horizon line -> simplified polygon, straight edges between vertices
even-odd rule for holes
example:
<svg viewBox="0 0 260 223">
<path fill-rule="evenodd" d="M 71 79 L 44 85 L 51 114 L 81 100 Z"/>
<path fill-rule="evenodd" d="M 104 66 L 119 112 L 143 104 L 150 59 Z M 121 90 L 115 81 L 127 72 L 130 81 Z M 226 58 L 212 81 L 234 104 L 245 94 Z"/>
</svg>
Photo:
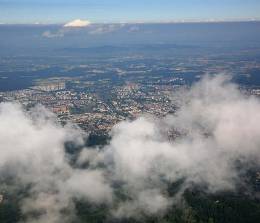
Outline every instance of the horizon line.
<svg viewBox="0 0 260 223">
<path fill-rule="evenodd" d="M 224 20 L 218 19 L 196 20 L 177 20 L 157 21 L 135 21 L 123 22 L 125 21 L 119 22 L 91 22 L 90 25 L 97 25 L 116 24 L 162 24 L 184 24 L 195 23 L 193 24 L 200 23 L 226 23 L 245 22 L 260 22 L 260 18 L 253 18 L 249 19 L 229 19 L 231 20 L 223 19 Z M 4 22 L 0 22 L 0 25 L 64 25 L 67 23 L 65 22 L 59 22 L 55 23 L 49 22 L 43 22 L 23 23 L 14 23 Z"/>
</svg>

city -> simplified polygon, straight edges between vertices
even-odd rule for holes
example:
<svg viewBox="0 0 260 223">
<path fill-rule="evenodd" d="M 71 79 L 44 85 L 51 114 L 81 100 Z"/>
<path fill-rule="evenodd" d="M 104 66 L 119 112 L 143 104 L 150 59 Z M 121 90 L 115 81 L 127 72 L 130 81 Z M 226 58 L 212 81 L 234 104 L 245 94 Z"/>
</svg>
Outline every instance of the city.
<svg viewBox="0 0 260 223">
<path fill-rule="evenodd" d="M 260 0 L 130 0 L 0 0 L 0 223 L 255 223 L 260 222 L 260 5 Z"/>
<path fill-rule="evenodd" d="M 247 56 L 248 52 L 242 50 L 235 52 L 236 56 L 235 60 L 233 54 L 215 54 L 211 56 L 208 49 L 195 55 L 191 55 L 190 50 L 181 56 L 172 55 L 166 59 L 161 59 L 162 52 L 160 47 L 165 51 L 165 45 L 155 45 L 160 51 L 154 51 L 153 57 L 143 55 L 145 51 L 139 52 L 139 56 L 130 54 L 126 52 L 124 57 L 119 58 L 115 55 L 112 57 L 103 56 L 102 60 L 92 61 L 85 63 L 88 59 L 79 58 L 78 65 L 72 65 L 69 57 L 67 63 L 59 63 L 59 60 L 53 64 L 42 64 L 41 61 L 36 64 L 30 65 L 30 70 L 26 71 L 29 65 L 21 65 L 1 71 L 0 75 L 3 80 L 5 74 L 19 71 L 23 72 L 28 72 L 28 83 L 23 87 L 18 86 L 19 90 L 9 90 L 0 92 L 0 101 L 7 102 L 15 101 L 22 104 L 27 109 L 39 104 L 44 106 L 56 114 L 61 123 L 72 122 L 77 124 L 85 130 L 89 132 L 100 133 L 108 133 L 116 123 L 126 119 L 134 119 L 142 115 L 153 115 L 158 117 L 162 117 L 175 112 L 179 105 L 181 100 L 180 92 L 189 88 L 191 84 L 197 81 L 206 74 L 211 75 L 224 73 L 230 75 L 237 82 L 241 85 L 241 90 L 247 94 L 256 96 L 260 95 L 260 84 L 253 85 L 249 83 L 255 80 L 260 69 L 260 60 L 257 59 L 248 61 Z M 41 72 L 44 76 L 45 69 L 47 77 L 44 79 L 31 76 L 30 78 L 31 73 L 36 73 Z M 8 59 L 2 60 L 1 67 L 4 67 L 11 63 L 12 59 Z M 253 54 L 260 54 L 260 51 L 254 51 Z M 32 63 L 26 57 L 26 63 Z M 24 61 L 22 57 L 18 59 Z"/>
</svg>

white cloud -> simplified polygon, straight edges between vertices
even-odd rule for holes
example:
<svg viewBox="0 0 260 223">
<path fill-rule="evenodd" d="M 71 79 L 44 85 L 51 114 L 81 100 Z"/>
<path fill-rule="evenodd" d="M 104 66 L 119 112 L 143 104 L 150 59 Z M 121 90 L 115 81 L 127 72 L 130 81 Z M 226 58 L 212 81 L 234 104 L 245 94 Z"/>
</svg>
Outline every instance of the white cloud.
<svg viewBox="0 0 260 223">
<path fill-rule="evenodd" d="M 122 215 L 133 213 L 137 210 L 150 214 L 155 214 L 161 211 L 161 206 L 166 206 L 177 197 L 167 197 L 167 184 L 184 180 L 180 192 L 193 185 L 203 185 L 207 191 L 212 193 L 223 190 L 234 190 L 240 181 L 239 172 L 236 168 L 236 161 L 239 160 L 246 165 L 257 164 L 260 160 L 260 101 L 253 97 L 247 97 L 241 94 L 236 85 L 229 83 L 225 76 L 220 76 L 213 78 L 205 78 L 182 95 L 185 99 L 181 109 L 174 115 L 161 120 L 155 120 L 143 117 L 131 122 L 122 122 L 113 128 L 111 144 L 106 148 L 106 155 L 113 163 L 115 178 L 125 183 L 124 187 L 131 199 L 121 206 L 116 214 Z M 155 201 L 143 204 L 144 200 L 140 201 L 141 194 L 146 195 L 152 190 L 157 192 L 157 196 L 150 196 L 151 200 L 156 197 L 161 201 L 163 205 L 154 205 Z M 172 129 L 177 129 L 183 133 L 181 137 L 174 141 L 167 140 L 163 132 Z"/>
<path fill-rule="evenodd" d="M 136 197 L 130 201 L 128 201 L 121 203 L 120 204 L 118 208 L 112 212 L 115 217 L 120 218 L 140 217 L 141 217 L 144 211 L 145 211 L 147 215 L 153 215 L 162 216 L 170 205 L 171 205 L 171 201 L 169 200 L 167 196 L 163 195 L 160 190 L 156 189 L 146 189 L 148 190 L 140 191 L 136 193 Z"/>
<path fill-rule="evenodd" d="M 55 116 L 42 107 L 37 107 L 27 113 L 18 104 L 2 103 L 0 106 L 0 118 L 1 122 L 0 129 L 0 141 L 1 147 L 0 151 L 1 155 L 0 160 L 0 174 L 10 175 L 20 180 L 18 187 L 22 185 L 30 185 L 29 196 L 25 198 L 22 204 L 23 212 L 28 213 L 35 211 L 42 211 L 43 214 L 35 219 L 31 219 L 32 222 L 47 222 L 51 223 L 64 222 L 65 217 L 69 218 L 72 216 L 61 216 L 61 210 L 65 208 L 73 209 L 73 198 L 84 198 L 90 202 L 99 203 L 112 202 L 112 191 L 109 184 L 106 181 L 103 171 L 96 168 L 95 170 L 79 169 L 72 167 L 69 162 L 69 158 L 65 151 L 64 143 L 68 141 L 72 141 L 77 144 L 82 144 L 82 132 L 78 129 L 72 126 L 62 126 L 55 122 Z"/>
<path fill-rule="evenodd" d="M 112 138 L 108 146 L 102 149 L 85 148 L 80 154 L 76 164 L 88 164 L 89 168 L 81 169 L 71 166 L 64 150 L 64 142 L 71 141 L 82 143 L 82 133 L 79 129 L 69 126 L 61 126 L 54 121 L 53 115 L 41 107 L 26 112 L 16 104 L 4 103 L 0 104 L 0 153 L 0 173 L 7 173 L 18 178 L 22 184 L 31 184 L 30 195 L 22 203 L 24 212 L 29 212 L 33 210 L 44 210 L 43 214 L 40 219 L 32 219 L 32 222 L 47 222 L 54 223 L 68 221 L 73 214 L 63 216 L 61 210 L 68 207 L 73 213 L 73 198 L 81 198 L 94 203 L 105 203 L 111 205 L 111 212 L 117 217 L 134 217 L 142 215 L 163 214 L 172 203 L 177 201 L 185 189 L 196 185 L 201 186 L 211 193 L 223 190 L 234 190 L 240 181 L 239 172 L 235 165 L 237 160 L 248 166 L 260 163 L 260 101 L 256 98 L 243 95 L 236 85 L 230 83 L 226 77 L 220 75 L 214 78 L 207 77 L 182 94 L 183 104 L 177 113 L 160 120 L 146 117 L 142 117 L 134 121 L 124 121 L 114 127 L 111 134 Z M 122 186 L 121 191 L 125 192 L 128 199 L 115 202 L 114 198 L 114 189 L 110 187 L 115 182 L 120 182 Z M 178 192 L 178 196 L 170 196 L 167 192 L 168 185 L 179 181 L 183 181 Z M 177 129 L 183 134 L 174 141 L 169 139 L 165 132 L 172 129 Z"/>
<path fill-rule="evenodd" d="M 90 25 L 91 23 L 91 22 L 87 20 L 83 20 L 77 19 L 75 20 L 74 20 L 65 24 L 64 27 L 76 27 L 74 28 L 81 27 L 86 27 Z"/>
</svg>

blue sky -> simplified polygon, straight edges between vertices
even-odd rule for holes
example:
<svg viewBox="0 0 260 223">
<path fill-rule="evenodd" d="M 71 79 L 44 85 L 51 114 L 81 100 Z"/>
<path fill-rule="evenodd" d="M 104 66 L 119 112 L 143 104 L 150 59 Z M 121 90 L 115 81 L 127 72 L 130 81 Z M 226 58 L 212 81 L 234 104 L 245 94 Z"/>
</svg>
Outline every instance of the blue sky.
<svg viewBox="0 0 260 223">
<path fill-rule="evenodd" d="M 235 20 L 260 19 L 260 0 L 0 0 L 0 23 L 33 23 L 37 22 L 48 23 L 63 23 L 75 19 L 86 19 L 92 22 L 134 22 L 138 21 L 151 22 L 157 22 L 173 20 L 175 21 L 186 20 L 208 20 L 212 19 L 219 20 Z"/>
</svg>

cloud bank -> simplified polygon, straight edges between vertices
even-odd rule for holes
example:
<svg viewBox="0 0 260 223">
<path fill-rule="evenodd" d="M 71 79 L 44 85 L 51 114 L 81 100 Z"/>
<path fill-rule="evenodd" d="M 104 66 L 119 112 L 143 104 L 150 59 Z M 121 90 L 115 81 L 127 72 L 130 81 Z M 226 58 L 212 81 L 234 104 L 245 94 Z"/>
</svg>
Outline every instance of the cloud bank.
<svg viewBox="0 0 260 223">
<path fill-rule="evenodd" d="M 220 75 L 213 78 L 207 77 L 196 84 L 189 90 L 183 93 L 183 104 L 175 114 L 159 120 L 151 117 L 141 117 L 134 121 L 124 121 L 115 126 L 110 134 L 112 138 L 109 144 L 103 148 L 83 148 L 76 158 L 76 167 L 71 165 L 64 148 L 64 142 L 71 141 L 77 144 L 82 144 L 83 133 L 78 129 L 72 126 L 61 126 L 55 122 L 52 114 L 40 107 L 27 112 L 17 105 L 6 103 L 0 104 L 0 143 L 1 147 L 0 166 L 1 172 L 7 172 L 19 179 L 22 183 L 31 185 L 29 196 L 23 201 L 23 212 L 27 213 L 33 210 L 41 210 L 43 214 L 36 219 L 28 219 L 34 222 L 63 222 L 72 218 L 73 214 L 63 216 L 62 210 L 68 208 L 73 212 L 73 198 L 85 199 L 89 202 L 97 204 L 104 203 L 110 207 L 110 213 L 116 217 L 133 217 L 162 214 L 174 203 L 178 202 L 185 189 L 199 186 L 207 192 L 212 193 L 224 190 L 235 190 L 240 178 L 240 172 L 237 167 L 237 160 L 244 166 L 256 165 L 260 160 L 260 102 L 257 98 L 243 95 L 235 84 L 230 83 L 227 77 Z M 169 195 L 168 190 L 169 185 L 177 182 L 181 182 L 176 195 Z M 115 199 L 118 188 L 110 185 L 120 185 L 121 190 L 126 195 L 126 199 L 121 200 Z M 178 132 L 178 137 L 173 136 L 171 132 Z M 88 168 L 78 168 L 86 163 Z"/>
</svg>

